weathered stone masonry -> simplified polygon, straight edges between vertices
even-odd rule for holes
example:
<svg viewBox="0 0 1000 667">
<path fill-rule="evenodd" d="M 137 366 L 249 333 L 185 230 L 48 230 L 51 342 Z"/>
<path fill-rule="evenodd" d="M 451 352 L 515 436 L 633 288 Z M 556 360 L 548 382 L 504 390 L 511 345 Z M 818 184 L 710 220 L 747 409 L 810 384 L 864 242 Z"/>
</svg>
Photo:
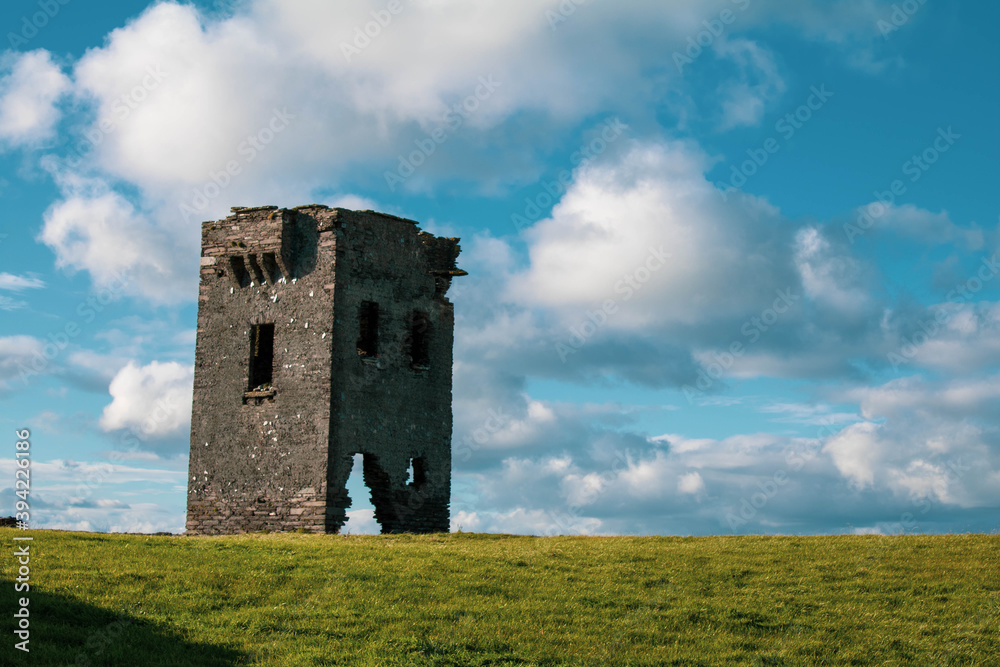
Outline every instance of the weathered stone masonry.
<svg viewBox="0 0 1000 667">
<path fill-rule="evenodd" d="M 225 534 L 266 530 L 336 533 L 343 526 L 350 501 L 345 487 L 356 452 L 364 455 L 363 473 L 383 532 L 428 532 L 449 530 L 453 306 L 445 296 L 453 276 L 465 274 L 456 268 L 458 239 L 436 237 L 419 230 L 415 222 L 370 211 L 353 211 L 310 205 L 288 210 L 275 207 L 235 208 L 226 220 L 204 223 L 188 491 L 187 531 L 192 534 Z"/>
</svg>

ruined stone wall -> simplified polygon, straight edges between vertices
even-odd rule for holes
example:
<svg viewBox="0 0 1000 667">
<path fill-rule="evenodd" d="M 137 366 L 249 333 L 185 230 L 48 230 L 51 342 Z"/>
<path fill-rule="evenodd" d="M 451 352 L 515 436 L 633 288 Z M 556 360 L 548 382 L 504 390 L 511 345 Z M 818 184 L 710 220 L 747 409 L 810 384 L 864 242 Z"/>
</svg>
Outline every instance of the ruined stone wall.
<svg viewBox="0 0 1000 667">
<path fill-rule="evenodd" d="M 287 531 L 302 527 L 321 532 L 325 530 L 327 444 L 329 439 L 330 345 L 333 324 L 334 234 L 298 219 L 294 212 L 268 208 L 236 210 L 227 220 L 204 225 L 189 478 L 188 532 L 198 533 L 227 533 L 264 530 Z M 272 388 L 252 393 L 248 375 L 253 324 L 275 324 Z M 240 262 L 246 274 L 239 276 Z"/>
<path fill-rule="evenodd" d="M 334 392 L 328 485 L 331 507 L 346 508 L 348 498 L 338 493 L 348 478 L 353 454 L 365 454 L 364 479 L 372 494 L 376 517 L 384 531 L 448 531 L 451 469 L 453 307 L 444 295 L 450 277 L 435 276 L 431 271 L 454 268 L 455 242 L 449 244 L 453 254 L 435 262 L 433 236 L 419 232 L 414 222 L 375 213 L 340 211 L 338 217 L 338 263 L 335 295 L 337 324 L 333 353 Z M 358 352 L 360 310 L 364 301 L 378 303 L 378 357 L 364 357 Z M 414 311 L 427 314 L 427 364 L 414 367 L 411 356 Z M 414 480 L 407 482 L 411 461 L 414 468 Z"/>
<path fill-rule="evenodd" d="M 453 309 L 444 295 L 456 270 L 457 239 L 442 239 L 419 231 L 414 222 L 382 214 L 307 206 L 287 211 L 269 207 L 236 210 L 226 220 L 204 224 L 189 482 L 188 532 L 209 534 L 304 528 L 315 532 L 336 532 L 342 527 L 349 502 L 345 487 L 355 452 L 365 455 L 364 473 L 383 531 L 447 531 L 449 518 Z M 274 324 L 272 380 L 268 386 L 251 387 L 253 326 Z M 377 355 L 358 354 L 362 302 L 378 303 Z M 426 342 L 426 360 L 413 364 L 413 311 L 428 315 L 419 327 Z M 411 462 L 415 468 L 415 480 L 406 483 Z"/>
</svg>

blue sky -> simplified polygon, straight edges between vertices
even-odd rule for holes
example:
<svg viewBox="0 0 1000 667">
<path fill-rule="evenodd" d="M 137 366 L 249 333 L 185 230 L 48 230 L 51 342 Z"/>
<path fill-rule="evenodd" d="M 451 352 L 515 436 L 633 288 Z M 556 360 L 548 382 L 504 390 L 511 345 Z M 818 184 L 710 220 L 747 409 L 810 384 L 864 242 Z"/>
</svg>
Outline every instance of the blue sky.
<svg viewBox="0 0 1000 667">
<path fill-rule="evenodd" d="M 864 2 L 514 0 L 508 3 L 410 0 L 340 3 L 264 0 L 180 3 L 37 1 L 6 3 L 0 11 L 5 50 L 0 58 L 0 198 L 0 426 L 9 433 L 0 511 L 12 512 L 15 428 L 32 430 L 34 523 L 40 527 L 106 531 L 183 530 L 200 221 L 224 217 L 231 206 L 323 204 L 381 210 L 418 220 L 427 231 L 462 237 L 464 278 L 455 282 L 456 332 L 453 527 L 465 530 L 573 534 L 676 534 L 996 531 L 1000 502 L 1000 264 L 996 185 L 1000 170 L 996 77 L 1000 54 L 992 33 L 1000 10 L 986 3 Z M 354 474 L 349 532 L 376 532 L 366 489 Z"/>
</svg>

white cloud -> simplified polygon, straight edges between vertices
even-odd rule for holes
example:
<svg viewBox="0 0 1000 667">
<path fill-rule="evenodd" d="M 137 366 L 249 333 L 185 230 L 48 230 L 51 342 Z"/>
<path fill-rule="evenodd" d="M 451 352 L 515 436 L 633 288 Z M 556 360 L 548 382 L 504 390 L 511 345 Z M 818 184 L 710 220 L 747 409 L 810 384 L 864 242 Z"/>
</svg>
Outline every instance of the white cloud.
<svg viewBox="0 0 1000 667">
<path fill-rule="evenodd" d="M 801 277 L 802 285 L 807 295 L 837 317 L 855 321 L 869 318 L 877 306 L 871 285 L 874 277 L 867 271 L 862 262 L 843 249 L 836 246 L 817 227 L 806 227 L 799 230 L 795 239 L 795 262 Z"/>
<path fill-rule="evenodd" d="M 9 311 L 15 310 L 26 307 L 28 305 L 26 301 L 11 298 L 6 296 L 0 295 L 0 310 Z"/>
<path fill-rule="evenodd" d="M 45 360 L 44 351 L 44 343 L 40 340 L 31 336 L 17 335 L 18 336 L 0 337 L 0 390 L 9 388 L 13 380 L 28 377 L 33 373 L 34 363 L 39 359 Z"/>
<path fill-rule="evenodd" d="M 625 330 L 669 322 L 678 327 L 751 312 L 755 305 L 774 300 L 774 290 L 788 286 L 794 275 L 780 248 L 789 242 L 774 231 L 779 212 L 764 202 L 750 197 L 732 198 L 726 203 L 704 175 L 710 161 L 698 148 L 682 142 L 655 144 L 633 143 L 620 159 L 611 158 L 580 167 L 571 186 L 549 217 L 527 231 L 531 268 L 512 279 L 511 292 L 516 301 L 572 310 L 573 316 L 613 298 L 621 309 L 608 319 L 607 327 Z"/>
<path fill-rule="evenodd" d="M 71 87 L 71 81 L 53 61 L 50 53 L 42 49 L 21 54 L 7 53 L 0 60 L 0 71 L 6 72 L 0 80 L 0 141 L 12 146 L 31 145 L 52 137 L 61 115 L 56 103 Z"/>
<path fill-rule="evenodd" d="M 257 0 L 235 13 L 202 13 L 192 4 L 159 2 L 108 35 L 104 45 L 89 50 L 74 64 L 72 84 L 76 102 L 96 116 L 80 133 L 93 144 L 84 162 L 69 160 L 78 177 L 94 177 L 137 194 L 81 193 L 68 189 L 46 216 L 46 238 L 63 266 L 89 271 L 100 279 L 116 268 L 134 268 L 132 291 L 159 301 L 194 297 L 194 289 L 175 289 L 178 277 L 196 274 L 186 258 L 197 258 L 198 222 L 226 215 L 230 206 L 269 203 L 290 206 L 310 201 L 331 184 L 351 177 L 377 182 L 433 130 L 446 126 L 446 138 L 404 187 L 427 190 L 454 179 L 494 192 L 535 178 L 547 151 L 593 113 L 631 109 L 637 127 L 651 121 L 667 86 L 645 86 L 646 72 L 661 72 L 669 84 L 676 76 L 664 54 L 685 44 L 715 12 L 697 3 L 640 1 L 623 7 L 596 2 L 581 7 L 554 32 L 536 1 L 517 0 L 506 3 L 408 0 L 359 54 L 346 49 L 386 5 L 382 2 L 328 3 Z M 737 86 L 726 92 L 729 122 L 740 125 L 759 117 L 762 103 L 781 91 L 783 83 L 764 45 L 734 38 L 724 49 L 742 71 Z M 777 2 L 760 2 L 746 12 L 746 28 L 775 19 L 818 29 L 825 40 L 855 35 L 860 12 L 843 7 L 793 11 Z M 49 63 L 48 101 L 66 85 L 46 52 L 34 52 L 32 63 Z M 448 111 L 474 95 L 475 111 L 445 118 Z M 121 254 L 109 258 L 109 235 L 122 239 Z M 40 127 L 52 125 L 46 114 L 29 114 Z M 344 192 L 335 199 L 363 206 L 358 198 Z M 271 124 L 278 113 L 285 119 L 279 133 Z"/>
<path fill-rule="evenodd" d="M 726 363 L 705 397 L 724 388 L 729 378 L 770 376 L 787 377 L 845 376 L 855 374 L 859 358 L 881 367 L 897 333 L 882 326 L 886 296 L 873 288 L 883 282 L 874 265 L 853 255 L 847 243 L 828 227 L 790 222 L 764 199 L 730 192 L 725 198 L 704 175 L 712 161 L 694 144 L 683 142 L 643 142 L 636 139 L 579 167 L 550 216 L 523 232 L 529 265 L 523 267 L 514 241 L 483 235 L 474 237 L 461 262 L 472 274 L 455 286 L 453 297 L 457 307 L 456 379 L 465 372 L 482 373 L 486 364 L 509 374 L 542 375 L 577 381 L 613 377 L 647 385 L 696 385 L 699 370 Z"/>
<path fill-rule="evenodd" d="M 858 487 L 883 488 L 905 497 L 930 498 L 939 503 L 967 507 L 989 506 L 998 503 L 997 488 L 991 481 L 1000 469 L 1000 423 L 996 409 L 1000 401 L 1000 381 L 997 377 L 929 380 L 915 376 L 891 381 L 877 387 L 863 387 L 843 393 L 843 398 L 858 401 L 861 413 L 868 421 L 849 426 L 830 439 L 825 448 L 842 474 Z"/>
<path fill-rule="evenodd" d="M 44 287 L 45 283 L 37 278 L 20 276 L 7 273 L 0 273 L 0 290 L 5 290 L 19 292 L 25 289 L 35 289 Z M 25 307 L 28 305 L 25 301 L 8 297 L 4 295 L 0 295 L 0 310 L 9 311 Z"/>
<path fill-rule="evenodd" d="M 552 511 L 519 507 L 506 512 L 471 512 L 464 510 L 457 511 L 451 518 L 451 532 L 484 532 L 527 535 L 592 535 L 603 534 L 602 522 L 596 518 L 576 515 L 558 510 Z"/>
<path fill-rule="evenodd" d="M 768 49 L 753 41 L 745 39 L 728 39 L 719 41 L 714 45 L 718 57 L 729 59 L 735 63 L 739 72 L 739 77 L 722 84 L 720 90 L 722 115 L 720 130 L 727 130 L 737 127 L 758 125 L 762 120 L 769 105 L 779 98 L 786 88 L 784 80 L 779 73 L 774 57 Z"/>
<path fill-rule="evenodd" d="M 952 373 L 968 373 L 995 366 L 1000 360 L 1000 302 L 955 303 L 947 302 L 933 305 L 923 312 L 909 315 L 900 325 L 905 325 L 908 330 L 902 331 L 890 358 L 897 370 L 904 370 L 912 365 Z"/>
<path fill-rule="evenodd" d="M 913 238 L 928 244 L 959 243 L 970 251 L 980 250 L 984 243 L 984 234 L 982 229 L 974 225 L 969 227 L 960 227 L 952 221 L 947 211 L 933 212 L 908 203 L 900 205 L 894 204 L 885 205 L 879 202 L 873 202 L 856 209 L 855 216 L 864 216 L 864 221 L 871 217 L 874 230 L 888 232 L 901 236 Z"/>
<path fill-rule="evenodd" d="M 952 483 L 952 479 L 948 471 L 944 466 L 917 459 L 912 462 L 905 470 L 897 470 L 891 471 L 894 486 L 906 491 L 911 498 L 932 498 L 941 503 L 950 504 L 957 504 L 957 500 L 953 497 L 949 489 Z"/>
<path fill-rule="evenodd" d="M 694 495 L 701 493 L 705 490 L 705 486 L 702 476 L 697 472 L 692 472 L 684 475 L 680 478 L 678 485 L 678 490 L 682 493 Z"/>
<path fill-rule="evenodd" d="M 7 273 L 0 273 L 0 289 L 14 291 L 21 291 L 25 289 L 36 289 L 45 287 L 45 282 L 35 277 L 28 277 L 15 275 Z"/>
<path fill-rule="evenodd" d="M 875 469 L 881 457 L 882 441 L 879 436 L 880 426 L 874 423 L 866 422 L 850 425 L 831 439 L 824 448 L 830 455 L 840 472 L 861 488 L 872 485 L 875 479 Z"/>
<path fill-rule="evenodd" d="M 120 194 L 98 187 L 85 189 L 70 184 L 66 197 L 52 205 L 44 214 L 44 228 L 38 238 L 55 251 L 57 267 L 88 271 L 97 285 L 109 286 L 117 291 L 143 295 L 165 302 L 186 301 L 195 293 L 197 253 L 192 243 L 184 253 L 175 235 L 158 228 Z"/>
<path fill-rule="evenodd" d="M 1000 403 L 1000 377 L 994 375 L 987 378 L 965 378 L 932 382 L 918 376 L 913 376 L 896 379 L 879 386 L 853 390 L 845 394 L 859 401 L 862 415 L 867 419 L 890 418 L 903 419 L 930 415 L 955 419 L 962 419 L 970 417 L 987 417 L 994 421 L 997 407 Z"/>
<path fill-rule="evenodd" d="M 341 530 L 341 534 L 379 534 L 381 531 L 380 525 L 375 518 L 373 509 L 360 509 L 346 511 L 347 518 L 347 522 Z"/>
<path fill-rule="evenodd" d="M 55 459 L 50 461 L 35 460 L 32 465 L 33 516 L 33 525 L 40 528 L 64 530 L 125 532 L 184 531 L 184 495 L 186 468 L 185 459 L 175 459 L 176 468 L 141 468 L 108 462 Z M 16 464 L 14 459 L 0 459 L 0 473 L 12 480 Z M 12 511 L 13 489 L 3 489 L 0 511 Z"/>
<path fill-rule="evenodd" d="M 174 362 L 155 362 L 139 367 L 132 361 L 119 371 L 111 382 L 109 392 L 114 400 L 104 409 L 100 422 L 101 429 L 108 431 L 130 428 L 141 438 L 161 438 L 182 433 L 189 425 L 193 380 L 193 368 Z"/>
<path fill-rule="evenodd" d="M 95 102 L 99 120 L 112 127 L 95 151 L 96 162 L 109 173 L 138 185 L 155 198 L 176 202 L 179 191 L 188 196 L 233 159 L 241 164 L 241 173 L 205 213 L 223 212 L 238 197 L 307 199 L 310 190 L 359 163 L 391 166 L 399 154 L 414 150 L 413 141 L 442 124 L 444 113 L 478 91 L 489 94 L 436 151 L 421 172 L 467 178 L 503 165 L 514 170 L 505 177 L 521 178 L 525 160 L 472 160 L 463 153 L 463 133 L 482 134 L 494 148 L 524 152 L 488 132 L 523 111 L 540 114 L 521 129 L 544 140 L 555 118 L 561 125 L 584 117 L 604 104 L 621 105 L 622 96 L 648 96 L 640 81 L 641 64 L 651 55 L 608 33 L 647 23 L 649 16 L 594 6 L 553 36 L 537 4 L 528 0 L 507 3 L 405 2 L 405 10 L 359 55 L 346 59 L 343 49 L 385 4 L 375 1 L 356 3 L 279 2 L 260 0 L 239 16 L 208 20 L 192 6 L 161 2 L 111 34 L 105 47 L 90 50 L 77 64 L 74 73 L 77 95 Z M 290 125 L 251 162 L 245 160 L 241 145 L 265 126 L 277 106 L 295 116 Z M 158 84 L 131 105 L 132 93 L 153 70 Z M 656 39 L 678 32 L 664 15 Z M 652 42 L 655 32 L 645 27 L 647 41 Z M 487 92 L 482 80 L 493 81 Z"/>
</svg>

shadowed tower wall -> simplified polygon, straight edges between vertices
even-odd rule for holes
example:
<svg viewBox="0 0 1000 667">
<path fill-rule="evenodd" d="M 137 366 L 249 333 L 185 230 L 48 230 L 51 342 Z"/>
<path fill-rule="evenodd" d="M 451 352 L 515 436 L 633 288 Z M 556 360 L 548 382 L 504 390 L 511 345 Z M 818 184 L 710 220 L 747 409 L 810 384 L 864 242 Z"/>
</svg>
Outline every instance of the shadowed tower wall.
<svg viewBox="0 0 1000 667">
<path fill-rule="evenodd" d="M 445 296 L 453 276 L 465 274 L 455 267 L 459 241 L 422 233 L 413 221 L 373 212 L 306 206 L 290 210 L 273 207 L 236 208 L 226 220 L 204 223 L 188 492 L 187 532 L 197 534 L 305 530 L 332 533 L 342 528 L 350 501 L 345 487 L 355 454 L 363 454 L 363 473 L 383 532 L 428 532 L 449 530 L 453 306 Z"/>
</svg>

